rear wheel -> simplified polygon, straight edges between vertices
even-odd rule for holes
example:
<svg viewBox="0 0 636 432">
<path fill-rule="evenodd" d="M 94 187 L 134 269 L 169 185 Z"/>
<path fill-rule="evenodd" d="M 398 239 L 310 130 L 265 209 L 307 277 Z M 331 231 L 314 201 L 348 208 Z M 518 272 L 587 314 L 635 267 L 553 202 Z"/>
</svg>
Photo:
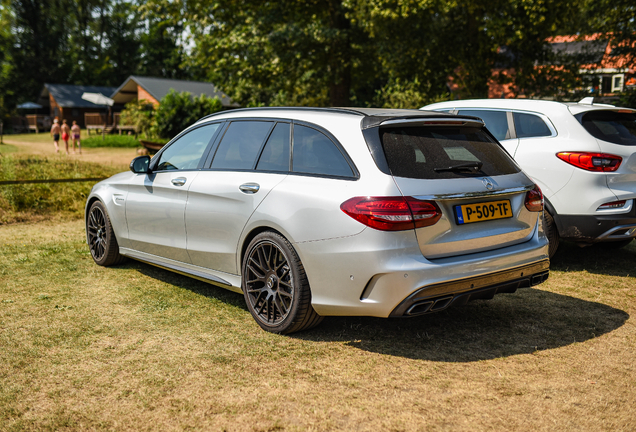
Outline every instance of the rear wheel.
<svg viewBox="0 0 636 432">
<path fill-rule="evenodd" d="M 106 210 L 104 205 L 99 201 L 95 201 L 90 207 L 86 221 L 86 228 L 88 243 L 92 257 L 96 264 L 103 266 L 109 266 L 121 263 L 126 258 L 119 254 L 119 246 Z"/>
<path fill-rule="evenodd" d="M 549 241 L 549 258 L 552 258 L 556 252 L 559 246 L 560 241 L 560 237 L 553 217 L 547 210 L 544 210 L 545 229 L 545 233 Z"/>
<path fill-rule="evenodd" d="M 282 236 L 273 232 L 265 232 L 258 235 L 250 242 L 242 264 L 242 288 L 249 311 L 257 322 L 264 330 L 275 333 L 285 334 L 308 329 L 317 325 L 322 321 L 322 317 L 315 312 L 311 305 L 311 294 L 309 284 L 302 264 L 292 245 Z"/>
</svg>

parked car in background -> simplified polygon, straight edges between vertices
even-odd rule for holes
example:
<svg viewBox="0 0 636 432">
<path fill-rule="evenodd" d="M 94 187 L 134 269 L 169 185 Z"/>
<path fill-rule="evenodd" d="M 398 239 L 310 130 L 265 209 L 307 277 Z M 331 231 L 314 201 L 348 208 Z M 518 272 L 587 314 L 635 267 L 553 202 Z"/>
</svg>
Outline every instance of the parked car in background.
<svg viewBox="0 0 636 432">
<path fill-rule="evenodd" d="M 577 103 L 519 99 L 494 99 L 451 101 L 428 105 L 421 109 L 455 114 L 476 116 L 483 119 L 489 131 L 495 136 L 529 176 L 541 187 L 545 197 L 547 234 L 550 240 L 550 257 L 556 252 L 560 239 L 567 239 L 583 245 L 602 242 L 609 247 L 622 247 L 630 243 L 636 236 L 636 110 L 593 103 L 593 98 L 587 98 Z"/>
<path fill-rule="evenodd" d="M 107 267 L 128 257 L 198 278 L 243 294 L 249 310 L 259 325 L 269 332 L 288 333 L 313 327 L 328 315 L 357 315 L 381 317 L 408 317 L 441 310 L 543 282 L 549 276 L 548 243 L 542 224 L 543 199 L 540 191 L 476 118 L 413 110 L 262 108 L 226 111 L 203 118 L 164 146 L 152 159 L 144 155 L 131 161 L 131 172 L 120 173 L 95 185 L 86 202 L 86 236 L 94 262 Z"/>
</svg>

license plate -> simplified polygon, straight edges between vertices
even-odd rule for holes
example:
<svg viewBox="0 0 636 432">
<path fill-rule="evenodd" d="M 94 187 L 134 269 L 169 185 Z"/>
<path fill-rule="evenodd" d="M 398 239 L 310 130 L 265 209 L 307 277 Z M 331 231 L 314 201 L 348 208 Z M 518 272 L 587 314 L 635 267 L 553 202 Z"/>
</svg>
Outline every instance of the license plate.
<svg viewBox="0 0 636 432">
<path fill-rule="evenodd" d="M 512 217 L 513 215 L 509 200 L 502 200 L 496 201 L 455 206 L 455 210 L 456 220 L 458 224 L 464 224 Z"/>
</svg>

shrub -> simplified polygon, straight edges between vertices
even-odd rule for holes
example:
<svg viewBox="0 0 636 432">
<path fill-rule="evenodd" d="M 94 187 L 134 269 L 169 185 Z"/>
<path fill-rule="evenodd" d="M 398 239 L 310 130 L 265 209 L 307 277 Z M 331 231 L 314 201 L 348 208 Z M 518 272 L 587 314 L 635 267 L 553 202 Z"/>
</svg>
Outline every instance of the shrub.
<svg viewBox="0 0 636 432">
<path fill-rule="evenodd" d="M 154 116 L 155 124 L 153 129 L 154 135 L 163 138 L 171 139 L 184 129 L 198 120 L 202 117 L 221 110 L 222 104 L 218 98 L 213 98 L 203 95 L 192 97 L 191 93 L 185 92 L 179 93 L 173 90 L 171 90 L 162 100 Z"/>
<path fill-rule="evenodd" d="M 85 138 L 81 140 L 81 145 L 86 148 L 107 147 L 131 148 L 140 147 L 141 145 L 138 140 L 133 137 L 135 136 L 123 135 L 106 135 L 104 136 L 98 136 L 89 138 Z"/>
<path fill-rule="evenodd" d="M 133 125 L 137 127 L 138 133 L 148 136 L 153 124 L 154 106 L 146 101 L 134 99 L 134 100 L 126 104 L 124 109 L 121 113 L 120 121 L 122 125 Z"/>
</svg>

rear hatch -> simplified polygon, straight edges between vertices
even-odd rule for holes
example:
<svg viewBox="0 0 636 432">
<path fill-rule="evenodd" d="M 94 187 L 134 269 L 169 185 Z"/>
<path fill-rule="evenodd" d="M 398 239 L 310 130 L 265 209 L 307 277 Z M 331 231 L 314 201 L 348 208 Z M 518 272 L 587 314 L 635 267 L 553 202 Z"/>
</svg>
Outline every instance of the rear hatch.
<svg viewBox="0 0 636 432">
<path fill-rule="evenodd" d="M 536 187 L 501 147 L 483 128 L 483 124 L 472 119 L 457 119 L 453 120 L 417 121 L 380 125 L 377 129 L 388 169 L 400 190 L 405 197 L 434 201 L 443 214 L 434 225 L 415 229 L 421 253 L 428 259 L 456 256 L 501 248 L 530 240 L 534 234 L 540 212 L 527 210 L 526 203 L 530 191 Z"/>
<path fill-rule="evenodd" d="M 628 109 L 598 109 L 578 113 L 574 116 L 596 140 L 601 152 L 621 157 L 622 161 L 615 171 L 607 171 L 607 185 L 619 199 L 623 199 L 636 197 L 636 111 Z"/>
</svg>

